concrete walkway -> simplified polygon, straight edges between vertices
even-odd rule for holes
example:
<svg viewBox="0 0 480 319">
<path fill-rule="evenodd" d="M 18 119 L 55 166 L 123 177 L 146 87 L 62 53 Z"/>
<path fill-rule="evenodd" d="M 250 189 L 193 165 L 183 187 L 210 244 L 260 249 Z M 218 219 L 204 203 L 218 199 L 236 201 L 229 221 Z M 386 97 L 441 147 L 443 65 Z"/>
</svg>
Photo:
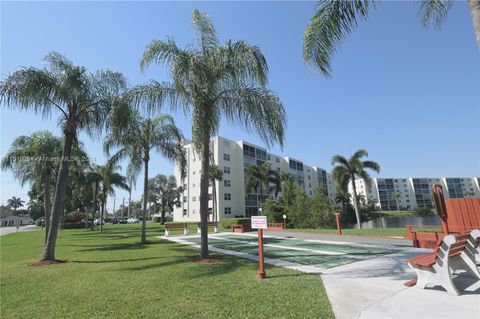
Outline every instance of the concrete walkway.
<svg viewBox="0 0 480 319">
<path fill-rule="evenodd" d="M 0 236 L 1 236 L 17 232 L 17 228 L 16 226 L 14 227 L 1 227 L 0 230 Z M 25 232 L 39 230 L 41 229 L 35 226 L 37 225 L 28 225 L 24 226 L 20 226 L 18 230 L 18 232 Z"/>
<path fill-rule="evenodd" d="M 453 280 L 462 295 L 453 297 L 441 288 L 437 287 L 426 289 L 411 288 L 404 286 L 405 282 L 415 278 L 415 273 L 408 266 L 405 260 L 432 251 L 428 249 L 420 249 L 406 246 L 411 245 L 411 241 L 370 238 L 363 238 L 355 236 L 335 236 L 315 234 L 304 234 L 285 232 L 264 232 L 270 236 L 287 237 L 331 241 L 338 240 L 361 245 L 383 244 L 383 247 L 387 246 L 397 248 L 395 253 L 372 258 L 328 269 L 321 269 L 317 267 L 297 264 L 281 260 L 265 258 L 265 263 L 292 269 L 321 276 L 334 312 L 337 319 L 350 319 L 354 318 L 369 319 L 426 319 L 430 318 L 441 319 L 480 319 L 480 281 L 472 278 L 461 275 Z M 212 246 L 210 250 L 258 261 L 258 256 L 217 248 Z M 198 236 L 176 236 L 167 239 L 181 243 L 192 245 L 188 238 Z"/>
</svg>

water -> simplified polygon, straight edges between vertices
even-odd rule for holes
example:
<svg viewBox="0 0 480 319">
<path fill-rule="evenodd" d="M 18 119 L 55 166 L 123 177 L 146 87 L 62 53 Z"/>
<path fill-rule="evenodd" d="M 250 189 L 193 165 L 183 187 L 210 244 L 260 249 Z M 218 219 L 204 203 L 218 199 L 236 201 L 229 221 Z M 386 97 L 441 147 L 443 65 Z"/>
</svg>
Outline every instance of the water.
<svg viewBox="0 0 480 319">
<path fill-rule="evenodd" d="M 422 217 L 418 216 L 403 216 L 401 217 L 386 217 L 378 218 L 362 223 L 362 229 L 373 229 L 382 228 L 382 220 L 383 222 L 383 228 L 402 228 L 407 225 L 432 226 L 441 226 L 441 219 L 437 216 Z M 356 226 L 352 225 L 352 229 Z"/>
</svg>

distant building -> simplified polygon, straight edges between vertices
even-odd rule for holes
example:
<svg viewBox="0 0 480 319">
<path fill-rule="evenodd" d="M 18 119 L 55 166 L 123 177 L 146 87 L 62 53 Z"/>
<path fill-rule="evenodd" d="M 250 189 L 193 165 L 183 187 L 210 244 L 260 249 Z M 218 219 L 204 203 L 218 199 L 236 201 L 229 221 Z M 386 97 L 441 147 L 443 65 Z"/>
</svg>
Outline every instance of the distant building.
<svg viewBox="0 0 480 319">
<path fill-rule="evenodd" d="M 34 223 L 33 219 L 29 217 L 24 217 L 16 216 L 10 215 L 12 216 L 0 217 L 0 224 L 2 227 L 9 226 L 15 226 L 19 225 L 19 226 L 32 224 Z"/>
<path fill-rule="evenodd" d="M 417 178 L 411 177 L 409 178 L 374 178 L 371 187 L 367 187 L 362 179 L 356 180 L 356 186 L 357 194 L 365 196 L 366 200 L 373 199 L 377 200 L 382 210 L 397 210 L 397 200 L 393 198 L 392 193 L 398 192 L 400 195 L 398 199 L 398 205 L 400 209 L 433 208 L 434 206 L 432 198 L 432 188 L 435 183 L 441 185 L 444 191 L 445 198 L 480 197 L 479 177 L 452 178 L 448 177 L 436 178 Z M 353 195 L 353 187 L 351 182 L 349 185 L 349 192 Z"/>
<path fill-rule="evenodd" d="M 223 180 L 216 182 L 217 211 L 220 220 L 225 217 L 243 216 L 247 217 L 258 214 L 260 199 L 260 194 L 253 191 L 246 193 L 245 186 L 246 178 L 245 174 L 250 164 L 259 166 L 266 162 L 271 163 L 271 169 L 280 172 L 289 172 L 295 177 L 297 184 L 303 187 L 307 196 L 312 196 L 319 185 L 325 188 L 331 201 L 335 199 L 333 180 L 331 174 L 325 170 L 315 166 L 308 166 L 300 160 L 289 157 L 282 157 L 268 152 L 265 148 L 243 141 L 234 141 L 218 136 L 210 138 L 213 145 L 213 155 L 215 162 L 223 172 Z M 183 181 L 180 177 L 179 167 L 175 166 L 175 174 L 178 184 L 185 188 L 180 207 L 175 208 L 173 215 L 175 221 L 200 221 L 200 189 L 201 161 L 198 154 L 193 151 L 193 145 L 189 143 L 184 146 L 187 153 L 187 176 Z M 211 220 L 213 203 L 212 187 L 209 186 L 209 211 Z M 264 198 L 269 195 L 263 194 Z M 281 197 L 281 193 L 277 196 Z"/>
</svg>

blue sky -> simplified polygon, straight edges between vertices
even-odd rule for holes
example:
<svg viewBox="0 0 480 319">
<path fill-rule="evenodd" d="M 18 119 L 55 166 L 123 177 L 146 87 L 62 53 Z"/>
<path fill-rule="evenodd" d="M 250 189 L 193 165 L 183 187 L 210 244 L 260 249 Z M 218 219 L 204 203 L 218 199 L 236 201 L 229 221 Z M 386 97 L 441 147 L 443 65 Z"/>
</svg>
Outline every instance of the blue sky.
<svg viewBox="0 0 480 319">
<path fill-rule="evenodd" d="M 381 177 L 426 176 L 480 176 L 480 106 L 479 57 L 466 3 L 456 1 L 441 31 L 429 30 L 422 27 L 418 15 L 418 6 L 413 2 L 388 2 L 379 4 L 367 23 L 362 22 L 348 38 L 333 60 L 333 76 L 327 79 L 305 65 L 302 55 L 302 36 L 315 7 L 315 2 L 93 2 L 77 3 L 59 2 L 21 3 L 1 2 L 1 79 L 20 66 L 43 66 L 42 58 L 51 50 L 64 54 L 76 64 L 85 66 L 91 71 L 106 68 L 123 72 L 132 86 L 153 79 L 168 80 L 165 68 L 153 67 L 144 73 L 139 72 L 138 61 L 145 47 L 151 40 L 172 37 L 180 47 L 195 42 L 190 20 L 193 9 L 198 8 L 211 16 L 222 42 L 228 39 L 248 41 L 261 47 L 269 64 L 269 87 L 279 95 L 285 106 L 288 116 L 288 125 L 284 149 L 273 147 L 271 152 L 301 159 L 304 163 L 330 169 L 330 160 L 333 154 L 350 154 L 360 148 L 368 149 L 371 158 L 382 165 Z M 56 125 L 57 113 L 47 120 L 30 113 L 7 109 L 1 105 L 1 156 L 5 153 L 15 137 L 46 129 L 61 135 Z M 9 172 L 1 172 L 1 204 L 13 195 L 26 198 L 27 187 L 21 188 Z M 262 145 L 258 137 L 222 122 L 220 135 L 236 140 L 242 139 Z M 101 164 L 105 161 L 101 138 L 93 140 L 82 134 L 87 151 Z M 151 175 L 173 173 L 172 165 L 154 155 L 150 170 Z M 191 135 L 190 119 L 180 114 L 172 114 L 188 139 Z M 133 199 L 139 199 L 142 191 L 139 182 Z M 117 191 L 117 207 L 126 193 Z"/>
</svg>

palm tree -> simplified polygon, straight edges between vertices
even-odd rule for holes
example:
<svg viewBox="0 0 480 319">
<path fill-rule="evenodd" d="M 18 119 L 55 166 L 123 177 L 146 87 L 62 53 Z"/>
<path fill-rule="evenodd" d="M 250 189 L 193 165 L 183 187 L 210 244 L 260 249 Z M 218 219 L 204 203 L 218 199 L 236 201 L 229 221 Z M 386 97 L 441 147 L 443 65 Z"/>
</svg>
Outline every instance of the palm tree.
<svg viewBox="0 0 480 319">
<path fill-rule="evenodd" d="M 98 195 L 99 195 L 102 178 L 100 172 L 100 165 L 92 164 L 85 174 L 86 184 L 91 187 L 92 201 L 91 200 L 92 205 L 92 209 L 91 228 L 92 232 L 94 229 L 94 222 L 98 208 L 98 204 L 99 200 Z M 86 219 L 85 223 L 86 223 L 85 227 L 88 228 L 88 214 L 86 214 Z"/>
<path fill-rule="evenodd" d="M 331 58 L 339 49 L 343 40 L 357 25 L 359 20 L 367 20 L 369 12 L 376 8 L 376 1 L 372 0 L 340 0 L 336 1 L 328 0 L 319 0 L 317 3 L 317 11 L 310 20 L 310 24 L 305 31 L 304 38 L 304 57 L 305 61 L 315 67 L 323 74 L 327 76 L 331 75 Z M 453 4 L 453 0 L 426 0 L 418 2 L 420 6 L 420 15 L 424 26 L 427 27 L 432 24 L 436 27 L 439 28 L 447 16 L 449 10 Z M 466 0 L 471 13 L 478 47 L 480 47 L 480 1 L 476 0 Z"/>
<path fill-rule="evenodd" d="M 141 243 L 146 243 L 146 225 L 148 196 L 149 192 L 148 176 L 148 172 L 151 151 L 155 150 L 171 161 L 176 161 L 180 166 L 183 176 L 186 165 L 186 157 L 183 145 L 183 135 L 175 125 L 173 118 L 167 115 L 161 115 L 152 119 L 142 117 L 139 112 L 132 109 L 127 105 L 120 103 L 113 113 L 111 120 L 112 129 L 105 139 L 104 147 L 108 156 L 113 148 L 119 148 L 116 154 L 111 157 L 111 161 L 115 163 L 125 158 L 129 158 L 127 178 L 131 179 L 139 174 L 143 164 L 144 174 L 143 211 L 141 238 Z"/>
<path fill-rule="evenodd" d="M 3 170 L 10 170 L 14 173 L 15 178 L 19 180 L 22 186 L 27 182 L 34 184 L 38 187 L 43 188 L 43 203 L 45 215 L 45 241 L 46 243 L 49 227 L 49 216 L 51 208 L 51 187 L 55 180 L 54 176 L 55 172 L 58 168 L 58 160 L 61 156 L 62 150 L 62 139 L 54 136 L 49 131 L 38 131 L 29 136 L 19 136 L 13 142 L 8 153 L 2 158 L 1 166 Z"/>
<path fill-rule="evenodd" d="M 135 105 L 146 105 L 147 109 L 159 108 L 168 100 L 172 108 L 181 110 L 188 114 L 192 114 L 192 137 L 194 149 L 201 155 L 200 207 L 201 227 L 201 258 L 208 258 L 208 189 L 209 179 L 210 137 L 218 132 L 222 116 L 230 123 L 238 122 L 249 131 L 257 131 L 268 147 L 277 141 L 283 146 L 286 118 L 284 108 L 278 97 L 266 88 L 268 67 L 264 56 L 259 47 L 251 45 L 245 41 L 228 41 L 224 44 L 219 43 L 215 29 L 208 15 L 194 9 L 193 16 L 193 25 L 198 36 L 197 46 L 188 46 L 184 49 L 179 48 L 173 40 L 154 40 L 147 46 L 140 63 L 141 68 L 146 69 L 151 63 L 164 64 L 169 66 L 172 83 L 164 83 L 154 82 L 136 87 L 130 96 Z"/>
<path fill-rule="evenodd" d="M 24 201 L 20 198 L 18 198 L 14 196 L 11 196 L 13 197 L 7 200 L 7 205 L 9 208 L 13 208 L 14 211 L 14 215 L 16 213 L 17 209 L 24 206 L 25 201 Z"/>
<path fill-rule="evenodd" d="M 400 200 L 402 196 L 401 192 L 397 190 L 398 191 L 394 191 L 390 193 L 390 199 L 395 200 L 397 209 L 398 212 L 400 210 L 399 205 L 399 200 Z"/>
<path fill-rule="evenodd" d="M 359 178 L 363 179 L 367 187 L 371 187 L 372 179 L 365 169 L 370 169 L 378 173 L 380 172 L 380 165 L 374 161 L 366 160 L 362 160 L 363 157 L 368 157 L 368 153 L 366 150 L 360 149 L 353 154 L 348 160 L 344 157 L 340 155 L 333 156 L 332 161 L 332 165 L 339 164 L 333 168 L 332 172 L 339 188 L 346 194 L 348 191 L 348 184 L 351 183 L 353 188 L 353 200 L 356 216 L 358 229 L 361 229 L 361 222 L 358 204 L 358 198 L 355 180 Z"/>
<path fill-rule="evenodd" d="M 293 199 L 295 195 L 295 186 L 296 180 L 293 174 L 292 174 L 288 172 L 281 172 L 280 174 L 281 188 L 283 202 L 284 202 L 287 208 L 293 203 Z"/>
<path fill-rule="evenodd" d="M 260 207 L 264 200 L 264 194 L 268 194 L 275 193 L 275 198 L 277 195 L 281 188 L 281 181 L 280 176 L 278 172 L 270 169 L 270 162 L 266 162 L 259 166 L 253 165 L 248 167 L 246 174 L 246 189 L 247 193 L 253 190 L 255 193 L 259 193 L 259 205 Z"/>
<path fill-rule="evenodd" d="M 342 190 L 338 190 L 336 191 L 337 195 L 335 198 L 335 202 L 338 206 L 339 204 L 341 205 L 342 213 L 345 214 L 346 214 L 347 210 L 347 206 L 349 205 L 351 197 L 351 194 Z"/>
<path fill-rule="evenodd" d="M 129 187 L 127 183 L 127 178 L 116 171 L 121 170 L 120 166 L 108 160 L 104 165 L 98 167 L 98 172 L 100 177 L 101 189 L 101 204 L 100 225 L 100 229 L 103 233 L 103 223 L 106 204 L 108 196 L 116 194 L 114 187 L 116 187 L 129 191 Z"/>
<path fill-rule="evenodd" d="M 216 182 L 218 181 L 222 181 L 223 179 L 223 170 L 220 169 L 218 165 L 212 164 L 209 167 L 209 175 L 210 181 L 212 185 L 212 205 L 213 221 L 216 222 L 218 221 L 218 206 L 216 192 Z"/>
<path fill-rule="evenodd" d="M 116 95 L 125 88 L 125 80 L 121 74 L 108 71 L 99 71 L 94 74 L 88 72 L 84 67 L 76 66 L 70 61 L 58 53 L 53 52 L 44 57 L 47 65 L 44 69 L 32 68 L 20 68 L 0 83 L 0 102 L 5 102 L 6 105 L 14 105 L 21 109 L 31 110 L 44 116 L 49 116 L 54 110 L 60 113 L 59 123 L 64 135 L 62 155 L 55 188 L 53 205 L 50 220 L 50 227 L 42 260 L 55 260 L 55 249 L 58 229 L 63 212 L 65 191 L 68 183 L 69 163 L 71 159 L 73 145 L 79 131 L 84 131 L 93 136 L 105 126 L 106 118 L 112 102 Z"/>
<path fill-rule="evenodd" d="M 165 215 L 167 211 L 170 212 L 173 210 L 174 206 L 180 206 L 180 198 L 183 191 L 183 187 L 178 187 L 174 176 L 157 175 L 156 177 L 150 180 L 150 186 L 151 184 L 150 193 L 152 196 L 156 198 L 161 208 L 161 224 L 165 224 Z"/>
</svg>

